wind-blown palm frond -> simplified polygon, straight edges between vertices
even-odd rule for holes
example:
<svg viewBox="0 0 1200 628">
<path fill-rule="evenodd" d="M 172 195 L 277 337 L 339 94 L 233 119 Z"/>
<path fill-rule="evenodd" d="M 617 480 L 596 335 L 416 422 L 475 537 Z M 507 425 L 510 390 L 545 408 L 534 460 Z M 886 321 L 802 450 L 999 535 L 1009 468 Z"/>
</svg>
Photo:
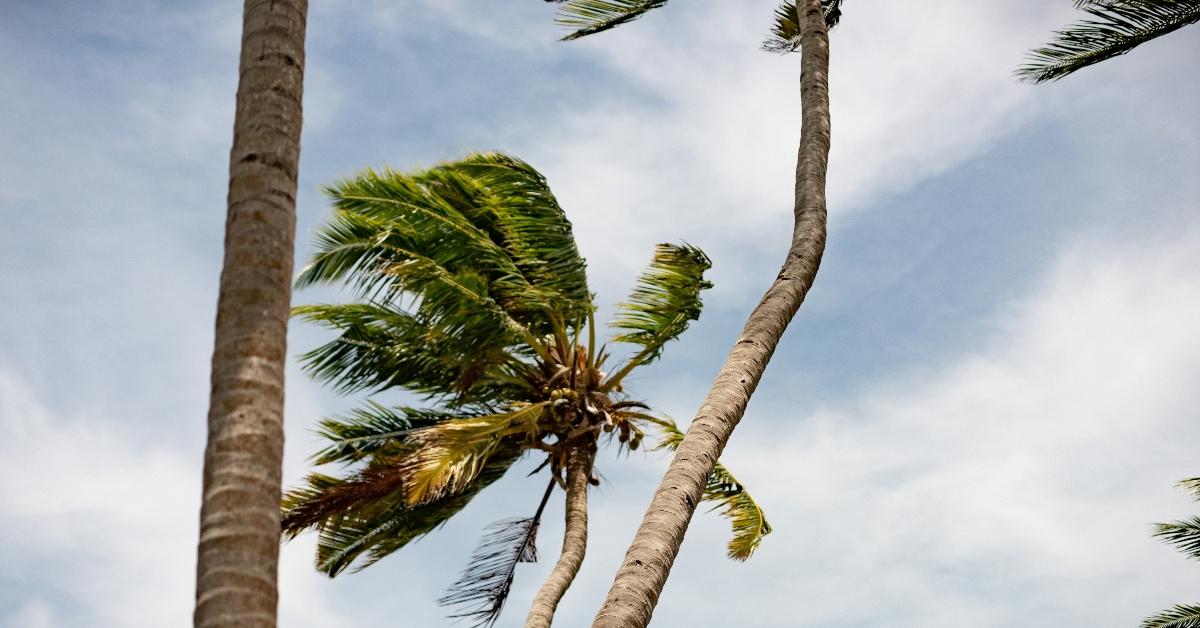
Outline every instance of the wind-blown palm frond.
<svg viewBox="0 0 1200 628">
<path fill-rule="evenodd" d="M 481 416 L 453 417 L 447 413 L 415 411 L 404 418 L 375 403 L 349 421 L 324 423 L 324 433 L 334 444 L 317 455 L 326 460 L 353 461 L 369 454 L 368 463 L 342 479 L 316 472 L 308 477 L 306 486 L 289 491 L 283 498 L 283 528 L 290 537 L 307 528 L 340 516 L 371 517 L 400 505 L 416 507 L 466 490 L 488 466 L 493 457 L 516 446 L 537 428 L 537 422 L 549 402 L 527 405 L 511 412 Z"/>
<path fill-rule="evenodd" d="M 1053 41 L 1028 53 L 1029 62 L 1017 69 L 1017 75 L 1023 79 L 1038 83 L 1057 80 L 1083 68 L 1126 53 L 1146 42 L 1200 20 L 1200 0 L 1082 0 L 1075 5 L 1094 18 L 1080 21 L 1056 32 Z"/>
<path fill-rule="evenodd" d="M 472 618 L 472 628 L 491 626 L 498 620 L 511 589 L 516 567 L 520 563 L 537 562 L 536 539 L 540 519 L 531 517 L 504 520 L 494 523 L 485 530 L 484 536 L 471 558 L 470 564 L 460 578 L 438 602 L 444 606 L 467 606 L 463 612 L 451 615 L 450 618 Z"/>
<path fill-rule="evenodd" d="M 781 54 L 799 51 L 801 37 L 796 1 L 783 1 L 775 11 L 775 21 L 769 36 L 762 44 L 762 48 L 766 51 Z M 840 21 L 842 0 L 821 0 L 821 6 L 827 28 L 833 29 Z"/>
<path fill-rule="evenodd" d="M 760 507 L 740 482 L 722 465 L 718 463 L 710 474 L 705 490 L 705 499 L 719 502 L 714 508 L 731 521 L 733 536 L 728 545 L 728 556 L 732 559 L 742 561 L 749 559 L 758 548 L 763 538 L 772 532 L 772 528 Z"/>
<path fill-rule="evenodd" d="M 664 6 L 668 0 L 563 0 L 555 21 L 561 25 L 574 30 L 562 39 L 570 40 L 605 31 L 634 20 L 651 10 Z"/>
<path fill-rule="evenodd" d="M 1140 624 L 1141 628 L 1200 628 L 1200 605 L 1177 605 L 1172 608 L 1147 618 Z"/>
<path fill-rule="evenodd" d="M 461 413 L 405 407 L 389 408 L 373 400 L 368 400 L 365 407 L 357 409 L 343 417 L 322 420 L 319 424 L 318 434 L 332 443 L 313 456 L 313 462 L 319 465 L 337 462 L 348 463 L 358 462 L 375 455 L 397 455 L 412 432 L 449 420 L 461 417 Z"/>
<path fill-rule="evenodd" d="M 357 354 L 352 347 L 361 346 L 378 358 L 382 340 L 377 322 L 395 323 L 383 333 L 409 338 L 426 334 L 448 353 L 469 356 L 468 365 L 484 356 L 522 342 L 528 330 L 512 309 L 506 311 L 494 297 L 518 291 L 513 279 L 490 281 L 471 254 L 477 245 L 451 235 L 446 225 L 410 226 L 399 221 L 340 211 L 320 229 L 318 245 L 321 249 L 297 281 L 298 285 L 343 279 L 358 289 L 376 310 L 370 313 L 364 305 L 355 310 L 314 307 L 299 313 L 349 333 L 344 342 L 327 345 L 306 358 L 320 358 L 323 352 L 334 359 L 313 372 L 324 378 L 337 373 L 341 365 L 354 365 Z M 374 387 L 387 383 L 386 371 L 368 359 L 338 385 L 345 390 Z M 417 297 L 416 312 L 402 312 L 400 298 L 406 293 Z M 479 244 L 477 260 L 488 258 L 488 244 Z M 506 270 L 495 270 L 516 277 L 519 272 L 509 259 Z M 363 369 L 377 371 L 376 375 L 355 383 Z M 440 392 L 447 394 L 459 392 L 448 386 Z"/>
<path fill-rule="evenodd" d="M 314 472 L 305 478 L 305 485 L 290 490 L 284 494 L 282 501 L 282 528 L 285 538 L 293 538 L 307 528 L 323 526 L 330 521 L 343 518 L 368 519 L 405 503 L 404 474 L 394 468 L 382 465 L 372 465 L 344 478 Z"/>
<path fill-rule="evenodd" d="M 733 536 L 728 545 L 728 557 L 735 560 L 744 561 L 751 557 L 765 536 L 771 533 L 772 529 L 761 508 L 745 488 L 719 461 L 714 467 L 707 480 L 702 500 L 716 502 L 713 508 L 731 521 Z M 684 437 L 684 432 L 671 420 L 638 413 L 629 413 L 659 426 L 661 439 L 658 449 L 676 450 Z"/>
<path fill-rule="evenodd" d="M 345 281 L 369 299 L 406 293 L 420 298 L 420 311 L 431 320 L 462 317 L 464 311 L 484 311 L 510 326 L 545 327 L 547 309 L 589 312 L 591 305 L 583 263 L 571 237 L 570 225 L 542 176 L 526 163 L 501 153 L 481 153 L 411 174 L 370 169 L 326 189 L 335 204 L 335 216 L 317 231 L 317 252 L 296 281 L 298 288 L 320 282 Z"/>
<path fill-rule="evenodd" d="M 294 315 L 341 332 L 339 337 L 302 355 L 301 361 L 306 371 L 316 379 L 330 384 L 343 393 L 361 390 L 381 390 L 393 387 L 401 387 L 428 397 L 454 396 L 460 404 L 506 398 L 508 378 L 501 372 L 504 366 L 515 359 L 504 338 L 486 335 L 472 337 L 465 331 L 479 329 L 484 333 L 492 324 L 485 317 L 461 321 L 462 329 L 445 329 L 444 325 L 430 324 L 390 303 L 369 302 L 363 303 L 303 306 L 292 309 Z"/>
<path fill-rule="evenodd" d="M 511 256 L 532 286 L 546 293 L 556 313 L 570 320 L 587 316 L 592 310 L 592 297 L 587 284 L 586 265 L 577 248 L 571 225 L 550 189 L 545 177 L 526 162 L 509 155 L 498 153 L 480 153 L 458 162 L 457 168 L 479 184 L 483 192 L 482 200 L 469 216 L 477 226 L 482 222 L 488 223 L 499 237 L 493 236 Z"/>
<path fill-rule="evenodd" d="M 1154 536 L 1178 549 L 1193 559 L 1200 560 L 1200 517 L 1193 517 L 1188 519 L 1171 523 L 1164 523 L 1156 524 Z"/>
<path fill-rule="evenodd" d="M 1156 524 L 1154 536 L 1177 548 L 1191 558 L 1200 560 L 1200 517 L 1194 517 L 1188 520 Z M 1200 605 L 1178 605 L 1147 618 L 1141 623 L 1141 628 L 1200 628 Z M 1191 478 L 1179 482 L 1179 486 L 1189 492 L 1195 500 L 1200 501 L 1200 478 Z"/>
<path fill-rule="evenodd" d="M 295 502 L 284 501 L 284 532 L 286 537 L 294 537 L 306 528 L 316 527 L 318 531 L 316 568 L 332 577 L 338 575 L 361 557 L 367 557 L 355 570 L 366 567 L 439 527 L 468 504 L 478 493 L 502 476 L 520 455 L 515 448 L 509 447 L 495 453 L 472 483 L 460 491 L 438 500 L 411 507 L 401 500 L 385 510 L 365 511 L 353 510 L 343 514 L 333 513 L 316 522 L 305 523 L 289 516 L 295 509 L 288 510 Z"/>
<path fill-rule="evenodd" d="M 406 500 L 410 506 L 437 500 L 466 488 L 482 471 L 491 457 L 506 445 L 510 437 L 518 437 L 522 440 L 531 439 L 537 434 L 538 421 L 551 402 L 547 401 L 528 405 L 507 413 L 447 420 L 407 434 L 413 448 L 410 454 L 399 456 L 392 467 L 405 477 Z"/>
<path fill-rule="evenodd" d="M 449 616 L 453 618 L 473 618 L 473 628 L 495 625 L 501 613 L 511 589 L 517 564 L 537 562 L 536 538 L 542 514 L 556 483 L 552 480 L 546 490 L 535 514 L 531 517 L 505 520 L 494 523 L 485 530 L 484 536 L 471 558 L 469 566 L 438 602 L 444 606 L 466 607 L 464 611 Z"/>
<path fill-rule="evenodd" d="M 651 264 L 642 274 L 627 301 L 618 305 L 618 313 L 610 325 L 620 331 L 612 340 L 640 345 L 643 349 L 610 379 L 615 386 L 633 367 L 651 362 L 660 355 L 664 344 L 676 338 L 686 330 L 691 322 L 698 319 L 702 308 L 701 291 L 712 287 L 712 283 L 703 279 L 704 272 L 711 267 L 711 261 L 700 249 L 686 244 L 680 245 L 666 243 L 657 245 Z"/>
</svg>

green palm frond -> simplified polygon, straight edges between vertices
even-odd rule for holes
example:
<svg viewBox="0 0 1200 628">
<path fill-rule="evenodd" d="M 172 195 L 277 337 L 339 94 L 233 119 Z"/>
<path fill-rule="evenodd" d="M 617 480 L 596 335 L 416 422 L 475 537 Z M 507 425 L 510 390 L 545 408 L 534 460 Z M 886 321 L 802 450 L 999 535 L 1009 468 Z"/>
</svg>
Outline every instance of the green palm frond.
<svg viewBox="0 0 1200 628">
<path fill-rule="evenodd" d="M 396 331 L 410 337 L 427 329 L 442 343 L 449 343 L 457 352 L 476 356 L 523 341 L 528 330 L 512 310 L 505 310 L 494 296 L 505 291 L 488 280 L 470 258 L 473 244 L 461 241 L 447 242 L 440 250 L 437 242 L 413 242 L 409 240 L 436 236 L 438 230 L 432 228 L 421 236 L 402 236 L 399 225 L 340 210 L 319 231 L 319 251 L 297 281 L 300 286 L 323 281 L 344 280 L 361 292 L 364 299 L 377 306 L 376 316 L 382 316 L 384 306 L 394 312 L 386 319 L 401 326 Z M 365 311 L 357 312 L 314 309 L 300 311 L 327 325 L 363 328 Z M 415 312 L 401 314 L 401 297 L 406 293 L 416 297 Z M 371 381 L 359 386 L 351 380 L 343 383 L 348 389 L 373 387 L 376 383 Z M 423 254 L 422 249 L 435 249 L 436 258 Z M 487 257 L 486 245 L 481 245 L 479 258 Z M 520 274 L 509 259 L 510 275 Z M 402 231 L 420 232 L 420 227 L 404 227 Z M 510 293 L 516 280 L 507 280 Z"/>
<path fill-rule="evenodd" d="M 1195 500 L 1200 501 L 1200 478 L 1190 478 L 1179 482 L 1178 486 L 1189 492 Z"/>
<path fill-rule="evenodd" d="M 800 51 L 801 36 L 796 1 L 783 1 L 775 11 L 775 20 L 770 34 L 761 47 L 768 52 L 782 54 Z M 842 0 L 821 0 L 821 6 L 827 28 L 833 29 L 840 21 Z"/>
<path fill-rule="evenodd" d="M 301 526 L 289 526 L 288 504 L 285 500 L 284 532 L 286 537 L 294 537 L 304 529 L 315 527 L 318 532 L 316 568 L 332 577 L 338 575 L 360 558 L 366 557 L 355 570 L 365 568 L 444 524 L 448 519 L 461 510 L 481 491 L 504 475 L 520 455 L 516 448 L 506 447 L 496 453 L 472 482 L 460 491 L 438 500 L 416 506 L 409 506 L 402 499 L 387 509 L 377 509 L 330 515 L 316 522 Z"/>
<path fill-rule="evenodd" d="M 346 463 L 358 462 L 375 455 L 396 455 L 414 431 L 460 417 L 460 413 L 404 407 L 391 408 L 369 399 L 364 407 L 356 409 L 347 416 L 322 420 L 319 424 L 318 434 L 331 443 L 313 456 L 313 463 L 320 465 L 337 462 Z"/>
<path fill-rule="evenodd" d="M 1186 520 L 1156 524 L 1154 536 L 1175 547 L 1191 558 L 1200 560 L 1200 517 L 1193 517 Z M 1141 624 L 1141 628 L 1200 628 L 1200 605 L 1179 605 L 1145 619 Z M 1196 500 L 1200 502 L 1200 478 L 1191 478 L 1179 482 L 1179 486 L 1188 491 Z"/>
<path fill-rule="evenodd" d="M 1140 624 L 1141 628 L 1200 628 L 1200 605 L 1193 604 L 1191 605 L 1179 605 L 1147 618 Z"/>
<path fill-rule="evenodd" d="M 494 333 L 528 328 L 543 334 L 549 327 L 546 311 L 565 310 L 569 318 L 591 310 L 583 261 L 574 245 L 569 224 L 541 175 L 526 163 L 503 154 L 483 153 L 410 174 L 387 170 L 379 172 L 370 169 L 326 189 L 335 205 L 334 217 L 317 231 L 317 254 L 298 276 L 297 287 L 324 282 L 345 281 L 367 299 L 392 299 L 403 293 L 418 297 L 422 319 L 456 321 L 470 311 L 493 318 Z"/>
<path fill-rule="evenodd" d="M 593 310 L 592 297 L 587 284 L 586 264 L 578 250 L 571 225 L 550 189 L 544 176 L 527 163 L 515 157 L 499 153 L 482 153 L 473 155 L 456 164 L 458 170 L 469 176 L 481 186 L 483 193 L 478 213 L 480 217 L 470 216 L 475 224 L 487 221 L 496 233 L 494 237 L 509 254 L 532 286 L 546 294 L 546 298 L 563 319 L 572 320 L 587 316 Z"/>
<path fill-rule="evenodd" d="M 461 403 L 505 397 L 507 391 L 503 369 L 516 359 L 508 347 L 509 337 L 486 334 L 493 319 L 477 312 L 465 315 L 453 326 L 426 321 L 391 304 L 379 302 L 302 306 L 293 309 L 293 315 L 340 332 L 339 337 L 300 356 L 304 369 L 317 380 L 326 382 L 342 393 L 400 387 L 428 397 L 453 396 Z"/>
<path fill-rule="evenodd" d="M 1154 536 L 1176 548 L 1191 558 L 1200 560 L 1200 517 L 1193 517 L 1188 519 L 1171 523 L 1161 523 L 1155 525 Z"/>
<path fill-rule="evenodd" d="M 386 169 L 380 173 L 369 168 L 355 177 L 329 187 L 325 190 L 334 202 L 335 213 L 327 223 L 318 228 L 316 236 L 317 253 L 299 275 L 295 285 L 300 288 L 319 283 L 346 281 L 364 297 L 373 298 L 383 291 L 392 294 L 403 292 L 424 296 L 421 285 L 406 285 L 401 269 L 414 262 L 427 268 L 425 282 L 432 282 L 436 277 L 448 282 L 459 276 L 501 277 L 496 286 L 501 291 L 516 292 L 523 288 L 518 271 L 500 247 L 441 196 L 431 192 L 418 177 Z M 466 292 L 478 292 L 473 287 Z"/>
<path fill-rule="evenodd" d="M 713 508 L 731 521 L 733 536 L 728 545 L 728 557 L 742 562 L 751 557 L 765 536 L 771 533 L 772 529 L 761 508 L 745 488 L 719 461 L 708 477 L 702 500 L 716 502 Z M 661 439 L 658 448 L 676 451 L 684 437 L 684 432 L 671 420 L 638 413 L 629 413 L 659 426 Z"/>
<path fill-rule="evenodd" d="M 563 0 L 556 18 L 557 23 L 573 31 L 562 39 L 571 40 L 608 30 L 637 19 L 651 10 L 664 6 L 668 0 Z"/>
<path fill-rule="evenodd" d="M 660 356 L 663 346 L 683 333 L 691 322 L 698 319 L 702 308 L 701 291 L 712 287 L 712 283 L 704 280 L 703 275 L 711 266 L 711 261 L 700 249 L 686 244 L 680 245 L 666 243 L 657 245 L 652 261 L 640 277 L 637 284 L 625 303 L 619 304 L 617 316 L 609 325 L 620 331 L 612 340 L 640 345 L 643 349 L 609 380 L 615 386 L 634 367 L 648 363 Z"/>
<path fill-rule="evenodd" d="M 1038 83 L 1057 80 L 1083 68 L 1126 53 L 1144 43 L 1200 20 L 1200 0 L 1082 0 L 1075 5 L 1090 15 L 1092 19 L 1082 20 L 1056 32 L 1053 40 L 1044 46 L 1029 52 L 1028 62 L 1017 70 L 1017 75 L 1023 79 Z"/>
</svg>

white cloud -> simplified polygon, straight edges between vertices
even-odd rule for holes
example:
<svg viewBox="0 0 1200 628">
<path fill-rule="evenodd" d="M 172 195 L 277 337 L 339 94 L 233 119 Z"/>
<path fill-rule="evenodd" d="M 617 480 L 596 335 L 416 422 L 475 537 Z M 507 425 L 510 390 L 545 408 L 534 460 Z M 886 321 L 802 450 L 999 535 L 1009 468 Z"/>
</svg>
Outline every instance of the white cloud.
<svg viewBox="0 0 1200 628">
<path fill-rule="evenodd" d="M 708 245 L 737 276 L 754 235 L 754 247 L 786 247 L 799 120 L 799 55 L 776 57 L 757 50 L 775 4 L 774 0 L 734 3 L 672 4 L 626 27 L 569 45 L 583 47 L 643 94 L 631 99 L 628 89 L 581 110 L 568 110 L 513 133 L 535 135 L 527 143 L 530 160 L 543 166 L 576 224 L 586 252 L 597 267 L 633 272 L 654 242 L 684 237 Z M 1030 88 L 1011 76 L 1033 34 L 1069 14 L 1070 7 L 1018 7 L 981 1 L 947 3 L 914 16 L 911 6 L 896 3 L 847 9 L 847 18 L 832 34 L 831 84 L 834 138 L 829 181 L 830 208 L 835 217 L 879 203 L 990 148 L 1005 135 L 1033 118 L 1038 109 Z M 779 236 L 764 245 L 763 233 Z"/>
<path fill-rule="evenodd" d="M 978 350 L 947 361 L 925 377 L 899 375 L 876 385 L 866 398 L 794 417 L 779 416 L 791 402 L 786 395 L 765 394 L 725 457 L 766 506 L 778 530 L 748 565 L 731 565 L 720 556 L 727 525 L 713 516 L 699 516 L 657 615 L 662 625 L 821 626 L 987 626 L 1132 625 L 1141 616 L 1186 597 L 1194 566 L 1148 537 L 1148 522 L 1187 515 L 1195 508 L 1169 485 L 1195 471 L 1192 445 L 1200 433 L 1193 376 L 1200 364 L 1200 329 L 1192 323 L 1200 302 L 1200 233 L 1160 240 L 1157 252 L 1095 240 L 1078 241 L 1028 299 L 996 314 L 994 335 L 980 340 Z M 30 601 L 3 620 L 19 626 L 54 626 L 57 608 L 77 608 L 97 626 L 132 628 L 184 623 L 191 604 L 199 462 L 170 451 L 132 445 L 113 419 L 53 417 L 10 369 L 0 372 L 0 477 L 20 478 L 5 485 L 0 526 L 23 544 L 5 547 L 4 578 L 35 579 L 34 587 L 69 596 L 52 604 Z M 310 571 L 311 538 L 290 544 L 283 554 L 281 609 L 283 626 L 325 626 L 387 615 L 382 606 L 416 604 L 414 612 L 434 622 L 433 596 L 460 566 L 438 558 L 461 553 L 487 517 L 516 515 L 511 489 L 491 495 L 462 522 L 375 569 L 332 584 Z M 662 461 L 634 459 L 616 485 L 597 494 L 588 564 L 563 608 L 562 622 L 585 622 L 606 587 Z M 549 562 L 522 570 L 506 621 L 515 624 Z M 387 602 L 356 599 L 355 592 L 410 580 L 417 566 L 428 583 L 398 591 Z M 558 522 L 548 522 L 542 538 L 544 555 L 554 557 Z M 308 413 L 315 401 L 303 395 L 292 401 Z"/>
<path fill-rule="evenodd" d="M 0 579 L 54 596 L 34 599 L 11 611 L 0 608 L 0 625 L 33 628 L 59 626 L 55 609 L 72 609 L 96 628 L 154 628 L 187 623 L 192 608 L 200 483 L 199 450 L 185 455 L 164 448 L 137 446 L 115 417 L 66 418 L 52 415 L 12 369 L 0 364 L 0 477 L 6 478 L 0 488 L 0 526 L 7 540 L 20 539 L 20 543 L 6 543 L 1 550 Z M 309 564 L 310 541 L 298 541 L 298 551 L 284 552 L 281 564 L 281 622 L 298 628 L 337 625 L 339 615 L 334 614 Z"/>
<path fill-rule="evenodd" d="M 1187 597 L 1196 567 L 1148 537 L 1148 523 L 1196 511 L 1169 483 L 1192 473 L 1196 397 L 1189 392 L 1200 342 L 1188 323 L 1200 302 L 1194 271 L 1198 238 L 1181 237 L 1146 255 L 1140 237 L 1126 247 L 1094 242 L 1078 245 L 1030 300 L 996 316 L 996 331 L 968 355 L 875 385 L 871 396 L 799 416 L 786 392 L 762 389 L 727 458 L 767 506 L 778 531 L 749 565 L 732 565 L 721 558 L 727 525 L 713 516 L 698 518 L 655 625 L 828 626 L 1132 625 L 1141 615 Z M 0 373 L 0 529 L 5 531 L 0 575 L 35 592 L 17 608 L 0 608 L 0 624 L 42 628 L 79 616 L 97 628 L 178 625 L 190 614 L 201 442 L 145 442 L 201 433 L 231 118 L 237 3 L 209 10 L 174 10 L 118 42 L 160 50 L 183 32 L 200 38 L 185 76 L 158 75 L 151 59 L 90 101 L 73 86 L 77 76 L 46 73 L 9 54 L 11 98 L 0 133 L 20 147 L 5 162 L 14 217 L 35 226 L 9 249 L 9 363 Z M 543 109 L 438 124 L 509 128 L 509 147 L 546 171 L 574 221 L 603 299 L 617 299 L 658 241 L 688 238 L 715 253 L 719 286 L 741 290 L 744 265 L 785 246 L 798 111 L 796 57 L 774 59 L 753 49 L 774 2 L 677 3 L 627 28 L 581 43 L 556 45 L 520 16 L 549 20 L 552 6 L 531 0 L 524 15 L 432 0 L 363 3 L 314 10 L 313 34 L 340 13 L 343 39 L 326 34 L 330 58 L 310 57 L 305 130 L 363 130 L 338 104 L 387 59 L 358 58 L 338 66 L 334 54 L 366 35 L 398 48 L 395 32 L 420 8 L 422 29 L 437 19 L 457 24 L 498 54 L 516 47 L 600 64 L 615 73 L 601 78 L 622 88 L 577 111 L 548 102 Z M 889 2 L 850 12 L 834 36 L 834 158 L 830 190 L 835 222 L 981 154 L 1033 117 L 1061 91 L 1038 92 L 1009 79 L 1021 52 L 1068 16 L 1070 4 L 977 2 L 942 2 L 927 13 Z M 454 576 L 486 521 L 525 512 L 515 476 L 434 536 L 367 571 L 331 582 L 311 572 L 311 538 L 290 543 L 281 554 L 281 626 L 383 625 L 401 612 L 416 625 L 437 625 L 443 613 L 432 602 Z M 634 458 L 596 498 L 588 563 L 564 605 L 562 623 L 582 626 L 606 589 L 664 463 Z M 313 444 L 306 430 L 325 410 L 310 381 L 290 372 L 288 475 L 298 475 Z M 542 537 L 546 563 L 522 570 L 503 625 L 516 625 L 556 552 L 557 522 L 548 522 Z M 1189 137 L 1185 117 L 1159 101 L 1148 118 L 1169 120 L 1139 151 L 1165 154 L 1159 136 Z M 708 382 L 704 365 L 680 364 L 674 401 L 686 406 Z M 1126 150 L 1153 125 L 1139 119 L 1135 135 L 1097 135 L 1080 151 Z M 319 150 L 350 150 L 331 141 L 305 143 L 306 164 L 322 164 Z M 104 53 L 84 48 L 89 68 L 113 69 Z M 421 118 L 407 137 L 385 139 L 400 146 L 427 131 Z M 1186 48 L 1160 48 L 1159 60 L 1186 59 Z M 1111 66 L 1161 82 L 1125 59 Z M 355 11 L 366 6 L 394 12 L 363 20 Z M 514 70 L 514 90 L 539 77 Z M 1145 192 L 1120 180 L 1135 207 Z M 120 35 L 130 13 L 100 31 Z M 454 98 L 448 90 L 412 98 Z M 727 293 L 710 304 L 742 302 Z"/>
<path fill-rule="evenodd" d="M 6 625 L 12 628 L 56 628 L 57 624 L 53 607 L 43 599 L 35 598 L 24 603 L 7 621 Z"/>
<path fill-rule="evenodd" d="M 787 393 L 764 391 L 769 408 L 756 410 L 739 432 L 725 458 L 768 508 L 778 529 L 738 580 L 701 567 L 700 545 L 725 532 L 704 522 L 688 547 L 664 598 L 664 626 L 703 620 L 709 625 L 727 625 L 744 612 L 766 611 L 746 626 L 990 626 L 1135 625 L 1140 618 L 1172 603 L 1189 601 L 1197 567 L 1149 536 L 1150 522 L 1190 515 L 1198 509 L 1171 485 L 1196 473 L 1194 444 L 1200 436 L 1200 396 L 1193 382 L 1200 369 L 1200 329 L 1194 322 L 1200 307 L 1200 232 L 1159 241 L 1158 251 L 1093 240 L 1077 241 L 1028 300 L 996 315 L 996 334 L 981 340 L 979 349 L 938 366 L 932 375 L 899 376 L 879 384 L 861 401 L 788 416 Z M 703 597 L 702 590 L 719 585 L 725 593 L 718 601 Z"/>
</svg>

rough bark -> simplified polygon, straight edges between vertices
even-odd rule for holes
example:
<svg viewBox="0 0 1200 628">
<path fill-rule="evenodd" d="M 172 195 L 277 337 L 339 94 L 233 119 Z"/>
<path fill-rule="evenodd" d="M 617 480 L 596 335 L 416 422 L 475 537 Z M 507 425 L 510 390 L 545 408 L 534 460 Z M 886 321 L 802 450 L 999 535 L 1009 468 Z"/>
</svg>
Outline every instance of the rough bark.
<svg viewBox="0 0 1200 628">
<path fill-rule="evenodd" d="M 201 508 L 194 621 L 195 628 L 273 628 L 276 624 L 284 391 L 284 371 L 294 249 L 295 208 L 302 114 L 301 109 L 307 0 L 246 0 L 228 194 L 224 261 L 219 288 Z"/>
<path fill-rule="evenodd" d="M 562 552 L 552 572 L 536 595 L 527 619 L 526 628 L 550 628 L 558 604 L 574 579 L 584 559 L 587 541 L 587 495 L 595 444 L 573 449 L 568 459 L 564 539 Z"/>
<path fill-rule="evenodd" d="M 785 329 L 801 305 L 816 276 L 826 241 L 825 183 L 830 139 L 830 121 L 828 91 L 828 38 L 819 0 L 799 0 L 797 4 L 802 28 L 801 70 L 802 128 L 795 182 L 794 228 L 792 242 L 782 269 L 751 315 L 684 438 L 647 511 L 606 600 L 595 620 L 592 628 L 644 628 L 648 624 L 704 488 L 708 476 L 740 419 Z"/>
</svg>

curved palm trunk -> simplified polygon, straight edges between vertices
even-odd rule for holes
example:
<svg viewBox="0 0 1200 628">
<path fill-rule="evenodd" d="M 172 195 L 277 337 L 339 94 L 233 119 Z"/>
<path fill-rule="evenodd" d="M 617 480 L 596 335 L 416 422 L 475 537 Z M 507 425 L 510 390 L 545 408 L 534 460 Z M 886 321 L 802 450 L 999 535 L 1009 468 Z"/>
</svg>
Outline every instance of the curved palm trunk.
<svg viewBox="0 0 1200 628">
<path fill-rule="evenodd" d="M 568 461 L 565 515 L 566 520 L 562 553 L 550 575 L 536 595 L 526 622 L 526 628 L 550 628 L 557 606 L 576 575 L 584 558 L 587 540 L 587 495 L 594 450 L 594 444 L 572 450 Z"/>
<path fill-rule="evenodd" d="M 796 177 L 793 239 L 781 272 L 751 315 L 680 446 L 647 511 L 607 599 L 596 618 L 592 628 L 644 628 L 648 624 L 708 477 L 744 411 L 785 329 L 803 301 L 816 275 L 825 246 L 826 232 L 825 182 L 830 141 L 830 121 L 828 91 L 828 36 L 819 0 L 798 0 L 802 34 L 801 88 L 803 116 Z"/>
<path fill-rule="evenodd" d="M 194 620 L 195 628 L 274 628 L 276 621 L 283 425 L 284 368 L 293 258 L 307 0 L 246 0 L 230 174 L 224 260 L 218 300 L 207 445 L 205 455 Z"/>
</svg>

